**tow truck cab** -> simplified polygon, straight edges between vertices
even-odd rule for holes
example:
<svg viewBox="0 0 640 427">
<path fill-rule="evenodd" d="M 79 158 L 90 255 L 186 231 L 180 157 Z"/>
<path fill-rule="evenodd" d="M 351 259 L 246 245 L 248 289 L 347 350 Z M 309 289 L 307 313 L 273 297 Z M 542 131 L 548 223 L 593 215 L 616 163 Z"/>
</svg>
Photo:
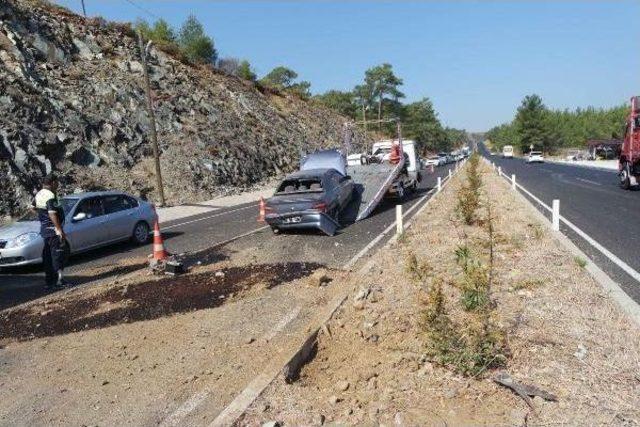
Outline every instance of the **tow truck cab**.
<svg viewBox="0 0 640 427">
<path fill-rule="evenodd" d="M 624 189 L 629 189 L 640 184 L 640 96 L 631 97 L 630 105 L 631 103 L 630 113 L 625 125 L 625 132 L 618 165 L 620 181 L 620 186 Z"/>
<path fill-rule="evenodd" d="M 394 196 L 398 196 L 403 197 L 405 189 L 415 190 L 422 179 L 420 168 L 420 163 L 417 156 L 415 142 L 412 140 L 402 140 L 402 150 L 404 154 L 406 163 L 405 172 L 400 174 L 389 190 L 389 193 Z M 379 158 L 382 161 L 388 161 L 394 143 L 397 143 L 397 140 L 383 140 L 373 144 L 372 149 L 372 155 Z"/>
</svg>

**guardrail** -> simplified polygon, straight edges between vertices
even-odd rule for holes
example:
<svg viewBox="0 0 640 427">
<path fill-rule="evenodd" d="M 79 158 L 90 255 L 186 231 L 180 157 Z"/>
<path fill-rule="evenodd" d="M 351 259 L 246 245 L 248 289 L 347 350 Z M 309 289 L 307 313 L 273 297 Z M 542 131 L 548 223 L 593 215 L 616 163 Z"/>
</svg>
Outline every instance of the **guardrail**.
<svg viewBox="0 0 640 427">
<path fill-rule="evenodd" d="M 636 281 L 640 282 L 640 273 L 631 267 L 587 234 L 566 218 L 560 215 L 560 202 L 557 198 L 552 201 L 552 207 L 550 207 L 520 184 L 516 182 L 516 175 L 509 176 L 503 172 L 500 166 L 496 167 L 495 163 L 491 162 L 487 159 L 483 157 L 486 162 L 491 165 L 494 171 L 497 171 L 498 176 L 505 178 L 512 185 L 512 189 L 518 189 L 528 196 L 546 210 L 552 214 L 551 226 L 554 231 L 561 232 L 560 227 L 560 223 L 564 224 L 571 230 L 610 260 Z"/>
</svg>

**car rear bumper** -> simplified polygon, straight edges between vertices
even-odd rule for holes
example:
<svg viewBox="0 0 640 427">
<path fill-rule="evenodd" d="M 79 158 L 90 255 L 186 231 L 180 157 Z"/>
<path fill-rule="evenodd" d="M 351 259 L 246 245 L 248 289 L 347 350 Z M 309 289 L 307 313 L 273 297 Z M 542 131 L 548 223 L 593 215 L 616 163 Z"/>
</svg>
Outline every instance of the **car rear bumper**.
<svg viewBox="0 0 640 427">
<path fill-rule="evenodd" d="M 318 229 L 330 236 L 334 235 L 339 225 L 335 220 L 325 213 L 317 212 L 291 212 L 293 213 L 281 214 L 270 214 L 266 216 L 265 220 L 271 227 L 284 230 L 289 229 Z"/>
</svg>

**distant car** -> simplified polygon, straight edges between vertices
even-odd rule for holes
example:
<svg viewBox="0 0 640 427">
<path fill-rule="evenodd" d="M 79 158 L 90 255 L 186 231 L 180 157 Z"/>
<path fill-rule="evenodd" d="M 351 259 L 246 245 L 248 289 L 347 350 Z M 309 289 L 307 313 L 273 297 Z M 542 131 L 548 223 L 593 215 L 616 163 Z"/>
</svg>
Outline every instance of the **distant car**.
<svg viewBox="0 0 640 427">
<path fill-rule="evenodd" d="M 445 160 L 443 157 L 437 156 L 431 156 L 426 159 L 425 164 L 428 166 L 432 165 L 436 166 L 440 166 L 445 164 Z"/>
<path fill-rule="evenodd" d="M 149 242 L 150 231 L 156 216 L 153 205 L 145 201 L 122 192 L 109 191 L 81 193 L 64 196 L 61 201 L 64 213 L 63 228 L 67 237 L 66 250 L 70 255 L 122 241 L 131 240 L 139 245 Z M 20 220 L 0 228 L 0 267 L 9 267 L 41 263 L 44 242 L 39 233 L 40 225 L 34 213 Z"/>
<path fill-rule="evenodd" d="M 442 160 L 443 164 L 445 165 L 451 162 L 451 160 L 450 156 L 446 153 L 442 152 L 443 153 L 438 153 L 438 155 Z"/>
<path fill-rule="evenodd" d="M 529 163 L 542 163 L 544 162 L 544 158 L 542 152 L 536 151 L 531 151 L 526 158 L 526 162 Z"/>
<path fill-rule="evenodd" d="M 354 182 L 348 175 L 344 175 L 332 168 L 299 171 L 286 177 L 278 187 L 274 195 L 266 201 L 266 211 L 265 220 L 276 234 L 282 230 L 293 229 L 318 229 L 329 235 L 334 235 L 340 225 L 339 218 L 340 214 L 351 200 L 354 189 Z"/>
</svg>

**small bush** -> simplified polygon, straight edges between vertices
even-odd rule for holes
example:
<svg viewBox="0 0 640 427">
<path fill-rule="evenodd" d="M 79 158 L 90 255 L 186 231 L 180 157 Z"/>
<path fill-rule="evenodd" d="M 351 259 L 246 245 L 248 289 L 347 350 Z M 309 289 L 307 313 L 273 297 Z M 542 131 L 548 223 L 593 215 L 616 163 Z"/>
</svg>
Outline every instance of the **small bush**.
<svg viewBox="0 0 640 427">
<path fill-rule="evenodd" d="M 458 201 L 457 208 L 465 224 L 472 225 L 478 222 L 478 220 L 476 212 L 480 205 L 480 190 L 482 186 L 482 182 L 480 173 L 478 170 L 479 162 L 479 158 L 477 154 L 471 156 L 467 170 L 467 184 L 462 186 L 458 191 Z"/>
<path fill-rule="evenodd" d="M 433 269 L 428 263 L 424 262 L 419 262 L 415 254 L 416 253 L 411 252 L 406 259 L 405 270 L 409 277 L 412 281 L 419 284 L 424 283 L 429 276 Z"/>
<path fill-rule="evenodd" d="M 507 350 L 505 337 L 502 331 L 498 329 L 490 319 L 489 314 L 485 313 L 462 326 L 452 321 L 446 310 L 446 299 L 442 290 L 442 281 L 437 281 L 430 289 L 425 302 L 425 308 L 422 313 L 421 326 L 426 335 L 426 353 L 430 360 L 440 365 L 449 367 L 462 375 L 471 376 L 477 376 L 486 370 L 504 366 L 507 359 Z"/>
<path fill-rule="evenodd" d="M 585 268 L 587 264 L 587 260 L 584 259 L 584 258 L 577 256 L 573 258 L 575 262 L 580 268 Z"/>
<path fill-rule="evenodd" d="M 488 308 L 490 303 L 489 290 L 489 276 L 487 268 L 471 263 L 464 272 L 464 276 L 460 283 L 461 293 L 461 304 L 466 311 L 480 311 Z"/>
</svg>

